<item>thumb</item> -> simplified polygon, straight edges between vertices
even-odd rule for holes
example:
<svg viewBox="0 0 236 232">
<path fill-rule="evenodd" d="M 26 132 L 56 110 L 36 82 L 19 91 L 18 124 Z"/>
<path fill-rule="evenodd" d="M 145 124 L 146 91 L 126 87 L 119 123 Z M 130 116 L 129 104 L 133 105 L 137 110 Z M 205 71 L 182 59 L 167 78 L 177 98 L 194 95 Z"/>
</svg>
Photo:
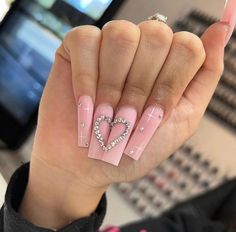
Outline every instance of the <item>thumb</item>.
<svg viewBox="0 0 236 232">
<path fill-rule="evenodd" d="M 202 110 L 206 111 L 205 110 L 215 90 L 221 76 L 223 72 L 224 66 L 224 54 L 225 42 L 227 38 L 229 27 L 226 23 L 218 22 L 208 28 L 205 32 L 201 38 L 205 49 L 206 55 L 206 59 L 203 65 L 194 78 L 186 90 L 185 95 L 189 101 L 196 105 L 203 107 Z"/>
</svg>

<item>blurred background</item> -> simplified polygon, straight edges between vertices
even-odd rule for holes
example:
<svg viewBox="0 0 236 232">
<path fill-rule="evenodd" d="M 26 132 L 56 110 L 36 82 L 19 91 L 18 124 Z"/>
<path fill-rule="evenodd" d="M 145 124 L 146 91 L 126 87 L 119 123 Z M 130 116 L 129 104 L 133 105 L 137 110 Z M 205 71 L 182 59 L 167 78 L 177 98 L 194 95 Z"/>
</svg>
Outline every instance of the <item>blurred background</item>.
<svg viewBox="0 0 236 232">
<path fill-rule="evenodd" d="M 0 204 L 2 204 L 7 182 L 14 171 L 23 162 L 28 162 L 30 158 L 39 101 L 51 67 L 56 49 L 65 35 L 72 27 L 85 24 L 91 24 L 100 27 L 110 19 L 126 19 L 136 23 L 146 20 L 148 16 L 155 14 L 157 11 L 168 16 L 168 24 L 172 26 L 174 31 L 187 30 L 200 36 L 208 26 L 221 17 L 225 2 L 224 0 L 182 0 L 176 1 L 166 0 L 22 0 L 12 1 L 0 0 L 0 136 Z M 134 220 L 146 217 L 158 216 L 178 203 L 191 197 L 207 191 L 236 175 L 236 40 L 235 32 L 226 50 L 225 61 L 225 70 L 217 89 L 197 132 L 190 140 L 166 161 L 143 178 L 131 183 L 122 183 L 112 186 L 108 193 L 108 213 L 104 223 L 119 225 Z"/>
</svg>

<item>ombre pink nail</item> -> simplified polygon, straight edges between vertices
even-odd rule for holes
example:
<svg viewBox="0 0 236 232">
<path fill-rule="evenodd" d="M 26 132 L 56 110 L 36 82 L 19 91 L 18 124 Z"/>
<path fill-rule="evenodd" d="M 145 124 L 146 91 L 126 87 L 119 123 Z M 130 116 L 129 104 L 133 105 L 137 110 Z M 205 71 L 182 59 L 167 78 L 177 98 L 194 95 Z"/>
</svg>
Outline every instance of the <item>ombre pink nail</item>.
<svg viewBox="0 0 236 232">
<path fill-rule="evenodd" d="M 101 146 L 99 143 L 94 130 L 96 121 L 99 117 L 104 116 L 108 117 L 112 119 L 113 117 L 113 109 L 110 105 L 106 104 L 100 104 L 95 111 L 92 132 L 91 140 L 89 149 L 88 156 L 90 158 L 102 160 L 103 151 Z M 101 135 L 104 141 L 104 144 L 108 143 L 107 142 L 110 131 L 110 125 L 105 121 L 101 123 L 100 127 Z"/>
<path fill-rule="evenodd" d="M 89 96 L 81 96 L 78 101 L 78 107 L 77 105 L 78 111 L 78 146 L 81 147 L 88 147 L 90 142 L 91 132 L 92 125 L 93 115 L 94 106 L 92 98 Z"/>
<path fill-rule="evenodd" d="M 226 23 L 229 25 L 229 29 L 226 40 L 225 45 L 228 43 L 233 33 L 235 27 L 236 21 L 236 0 L 227 0 L 226 2 L 225 9 L 223 13 L 223 15 L 221 19 L 221 22 Z"/>
<path fill-rule="evenodd" d="M 132 107 L 126 106 L 122 106 L 118 111 L 113 122 L 112 130 L 111 131 L 106 148 L 107 150 L 103 152 L 102 160 L 113 165 L 118 166 L 119 163 L 121 159 L 126 145 L 128 141 L 136 121 L 137 115 L 137 111 Z"/>
<path fill-rule="evenodd" d="M 162 109 L 158 107 L 154 106 L 149 106 L 144 112 L 132 136 L 126 148 L 124 153 L 130 157 L 136 160 L 138 160 L 142 154 L 145 148 L 151 139 L 154 134 L 156 130 L 160 125 L 164 115 L 164 113 Z"/>
</svg>

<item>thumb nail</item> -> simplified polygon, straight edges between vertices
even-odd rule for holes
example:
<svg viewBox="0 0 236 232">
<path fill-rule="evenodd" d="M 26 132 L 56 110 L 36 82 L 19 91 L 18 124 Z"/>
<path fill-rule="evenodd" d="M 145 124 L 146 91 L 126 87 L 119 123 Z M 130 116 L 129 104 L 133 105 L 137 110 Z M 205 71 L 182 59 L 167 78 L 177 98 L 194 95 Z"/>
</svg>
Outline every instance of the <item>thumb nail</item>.
<svg viewBox="0 0 236 232">
<path fill-rule="evenodd" d="M 226 3 L 222 18 L 221 17 L 221 22 L 228 24 L 227 34 L 225 42 L 225 46 L 227 45 L 233 33 L 236 22 L 236 0 L 227 0 Z"/>
</svg>

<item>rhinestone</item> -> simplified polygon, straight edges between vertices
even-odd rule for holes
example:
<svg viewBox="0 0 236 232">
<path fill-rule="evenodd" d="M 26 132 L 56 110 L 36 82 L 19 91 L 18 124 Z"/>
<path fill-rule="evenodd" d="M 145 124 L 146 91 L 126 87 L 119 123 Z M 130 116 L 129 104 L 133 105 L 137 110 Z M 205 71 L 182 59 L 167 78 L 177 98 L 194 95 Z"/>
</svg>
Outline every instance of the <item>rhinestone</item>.
<svg viewBox="0 0 236 232">
<path fill-rule="evenodd" d="M 131 150 L 129 153 L 130 155 L 134 154 L 134 150 Z"/>
<path fill-rule="evenodd" d="M 145 128 L 143 127 L 142 126 L 139 130 L 141 131 L 139 132 L 143 132 Z"/>
<path fill-rule="evenodd" d="M 81 122 L 80 125 L 81 128 L 84 128 L 85 127 L 85 123 L 83 122 Z"/>
<path fill-rule="evenodd" d="M 123 118 L 121 117 L 116 118 L 113 122 L 111 117 L 106 117 L 105 115 L 101 115 L 97 120 L 95 123 L 94 128 L 94 132 L 101 148 L 103 151 L 107 152 L 124 140 L 128 133 L 129 133 L 130 123 Z M 109 144 L 105 145 L 104 140 L 101 133 L 100 128 L 100 126 L 103 121 L 107 121 L 111 128 L 112 127 L 119 123 L 124 125 L 125 127 L 125 129 L 123 133 L 117 138 Z"/>
<path fill-rule="evenodd" d="M 88 147 L 89 145 L 89 143 L 86 143 L 85 146 Z"/>
<path fill-rule="evenodd" d="M 82 105 L 82 104 L 81 101 L 78 105 L 79 109 Z"/>
</svg>

